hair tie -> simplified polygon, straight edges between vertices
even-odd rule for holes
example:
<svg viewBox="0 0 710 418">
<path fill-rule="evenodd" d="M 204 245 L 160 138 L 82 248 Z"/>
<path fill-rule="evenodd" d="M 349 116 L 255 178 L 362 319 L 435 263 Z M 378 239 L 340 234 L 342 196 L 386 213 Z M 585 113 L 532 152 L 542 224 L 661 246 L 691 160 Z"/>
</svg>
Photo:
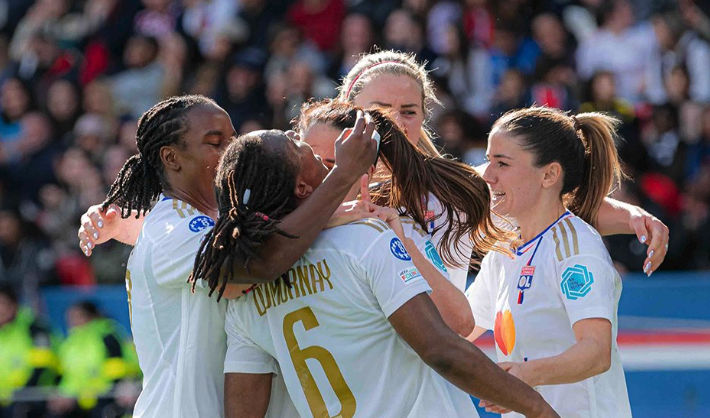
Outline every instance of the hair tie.
<svg viewBox="0 0 710 418">
<path fill-rule="evenodd" d="M 255 215 L 259 217 L 264 221 L 267 221 L 267 223 L 270 219 L 267 215 L 261 212 L 255 212 Z"/>
<path fill-rule="evenodd" d="M 350 84 L 345 97 L 347 101 L 353 88 L 358 79 L 371 69 L 380 65 L 389 64 L 394 64 L 405 65 L 404 63 L 397 61 L 388 60 L 390 61 L 383 61 L 372 64 L 366 67 L 354 78 Z"/>
<path fill-rule="evenodd" d="M 242 200 L 242 204 L 246 206 L 248 203 L 250 196 L 251 190 L 247 188 L 244 193 Z"/>
<path fill-rule="evenodd" d="M 577 131 L 581 130 L 581 126 L 575 114 L 571 116 L 573 123 L 574 130 Z"/>
<path fill-rule="evenodd" d="M 237 239 L 240 235 L 240 231 L 239 227 L 235 227 L 232 232 L 232 235 L 233 239 Z"/>
</svg>

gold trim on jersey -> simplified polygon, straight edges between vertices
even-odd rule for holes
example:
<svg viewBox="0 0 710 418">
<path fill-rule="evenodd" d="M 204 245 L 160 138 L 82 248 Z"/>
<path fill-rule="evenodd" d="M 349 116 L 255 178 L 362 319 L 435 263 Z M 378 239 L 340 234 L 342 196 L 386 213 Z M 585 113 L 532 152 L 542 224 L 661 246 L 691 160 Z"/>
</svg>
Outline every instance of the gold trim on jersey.
<svg viewBox="0 0 710 418">
<path fill-rule="evenodd" d="M 579 255 L 579 245 L 577 232 L 572 222 L 567 218 L 561 221 L 552 228 L 553 239 L 556 247 L 555 249 L 558 261 L 561 261 L 574 255 Z M 564 257 L 562 250 L 561 246 L 564 246 Z M 567 228 L 563 225 L 566 224 Z M 570 238 L 572 242 L 570 243 Z"/>
<path fill-rule="evenodd" d="M 381 233 L 389 229 L 390 229 L 389 225 L 385 222 L 379 219 L 373 218 L 367 218 L 357 221 L 353 222 L 349 225 L 363 225 L 368 226 L 376 230 Z"/>
<path fill-rule="evenodd" d="M 258 313 L 261 316 L 265 315 L 268 309 L 297 298 L 326 291 L 334 288 L 333 284 L 330 279 L 332 273 L 326 259 L 322 259 L 316 263 L 300 263 L 288 270 L 286 274 L 291 286 L 285 286 L 282 280 L 270 283 L 264 283 L 254 288 L 250 294 L 253 294 L 253 300 Z"/>
<path fill-rule="evenodd" d="M 417 232 L 421 237 L 427 236 L 427 232 L 415 221 L 411 218 L 407 217 L 400 217 L 400 220 L 402 224 L 406 224 L 411 225 L 413 226 L 413 230 Z"/>
<path fill-rule="evenodd" d="M 172 207 L 178 214 L 182 218 L 186 218 L 186 216 L 193 216 L 195 213 L 195 209 L 187 203 L 173 198 L 172 201 Z M 187 212 L 187 215 L 184 213 Z"/>
</svg>

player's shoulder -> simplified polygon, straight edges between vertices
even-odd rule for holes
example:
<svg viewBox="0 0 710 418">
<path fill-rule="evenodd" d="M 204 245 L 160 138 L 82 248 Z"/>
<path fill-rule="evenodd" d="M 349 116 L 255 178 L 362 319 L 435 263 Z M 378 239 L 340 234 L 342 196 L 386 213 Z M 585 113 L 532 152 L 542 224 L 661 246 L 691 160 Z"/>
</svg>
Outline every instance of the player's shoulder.
<svg viewBox="0 0 710 418">
<path fill-rule="evenodd" d="M 591 256 L 599 257 L 603 259 L 608 258 L 608 252 L 597 230 L 580 218 L 573 214 L 569 214 L 556 223 L 550 230 L 555 260 L 559 263 L 564 263 L 568 260 L 580 257 Z"/>
<path fill-rule="evenodd" d="M 200 237 L 204 235 L 204 231 L 214 226 L 214 220 L 202 213 L 194 207 L 183 201 L 171 197 L 160 196 L 160 198 L 146 218 L 144 226 L 144 234 L 153 241 L 163 241 L 170 242 L 176 239 L 190 239 L 190 237 Z"/>
<path fill-rule="evenodd" d="M 406 215 L 401 215 L 400 219 L 404 232 L 405 236 L 413 239 L 416 241 L 424 239 L 424 240 L 431 239 L 430 234 L 418 223 L 412 218 Z"/>
<path fill-rule="evenodd" d="M 343 225 L 325 230 L 311 248 L 311 250 L 326 249 L 336 248 L 341 253 L 346 253 L 358 258 L 369 251 L 374 243 L 397 237 L 387 223 L 377 218 L 365 218 Z"/>
</svg>

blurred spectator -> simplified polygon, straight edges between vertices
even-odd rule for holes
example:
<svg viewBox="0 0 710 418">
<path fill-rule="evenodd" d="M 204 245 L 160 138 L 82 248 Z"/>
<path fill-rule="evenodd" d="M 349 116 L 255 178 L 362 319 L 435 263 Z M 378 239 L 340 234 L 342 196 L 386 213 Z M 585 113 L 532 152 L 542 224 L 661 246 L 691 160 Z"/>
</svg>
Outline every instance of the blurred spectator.
<svg viewBox="0 0 710 418">
<path fill-rule="evenodd" d="M 268 60 L 264 72 L 265 78 L 269 79 L 276 73 L 283 73 L 287 72 L 292 64 L 296 61 L 308 62 L 312 69 L 316 72 L 323 73 L 325 69 L 325 61 L 321 53 L 319 52 L 311 41 L 303 41 L 297 28 L 291 25 L 279 25 L 274 28 L 273 38 L 270 43 L 269 54 Z"/>
<path fill-rule="evenodd" d="M 60 79 L 52 83 L 47 91 L 46 112 L 50 119 L 55 138 L 61 139 L 71 132 L 77 120 L 81 114 L 80 100 L 78 86 L 68 80 Z"/>
<path fill-rule="evenodd" d="M 339 38 L 340 49 L 327 74 L 336 82 L 340 82 L 354 66 L 359 56 L 364 53 L 369 52 L 375 42 L 375 35 L 372 22 L 368 16 L 358 13 L 351 13 L 346 16 L 341 27 Z"/>
<path fill-rule="evenodd" d="M 217 47 L 218 39 L 224 36 L 231 36 L 235 40 L 241 40 L 247 37 L 247 28 L 240 22 L 236 20 L 236 15 L 240 5 L 238 1 L 228 0 L 187 0 L 182 2 L 185 10 L 182 16 L 182 26 L 187 34 L 198 41 L 200 52 L 205 56 L 212 57 Z"/>
<path fill-rule="evenodd" d="M 328 52 L 333 52 L 337 42 L 341 24 L 345 15 L 345 5 L 343 0 L 297 0 L 291 7 L 288 12 L 288 21 L 300 29 L 305 39 L 311 40 L 321 51 Z"/>
<path fill-rule="evenodd" d="M 31 402 L 13 405 L 9 403 L 13 395 L 25 389 L 40 386 L 49 386 L 55 383 L 57 373 L 56 342 L 48 329 L 39 321 L 35 317 L 31 309 L 20 307 L 19 298 L 14 288 L 3 283 L 0 287 L 0 367 L 3 371 L 0 375 L 0 417 L 7 418 L 18 416 L 24 412 L 25 416 L 41 416 L 44 408 L 43 402 Z"/>
<path fill-rule="evenodd" d="M 50 250 L 48 241 L 34 224 L 23 219 L 17 209 L 0 209 L 0 284 L 13 286 L 31 306 L 37 307 L 39 286 L 49 284 L 53 281 L 52 269 L 54 260 L 53 254 Z"/>
<path fill-rule="evenodd" d="M 668 84 L 663 81 L 669 77 L 679 68 L 683 68 L 687 77 L 687 88 L 689 98 L 697 102 L 710 103 L 710 44 L 699 37 L 695 32 L 688 29 L 679 13 L 672 11 L 655 15 L 652 19 L 653 27 L 658 46 L 649 57 L 649 61 L 646 64 L 646 94 L 651 101 L 656 104 L 665 103 L 669 98 Z"/>
<path fill-rule="evenodd" d="M 454 24 L 447 24 L 445 28 L 445 37 L 439 57 L 433 63 L 434 69 L 433 73 L 434 77 L 444 80 L 448 90 L 454 99 L 457 107 L 463 109 L 473 115 L 483 118 L 487 116 L 493 94 L 492 87 L 489 79 L 491 70 L 485 66 L 490 64 L 486 54 L 479 48 L 469 48 L 468 41 L 462 29 Z"/>
<path fill-rule="evenodd" d="M 239 52 L 235 55 L 223 81 L 224 83 L 217 92 L 215 99 L 229 114 L 236 129 L 240 130 L 241 123 L 256 115 L 262 115 L 268 113 L 262 76 L 262 72 L 266 63 L 267 54 L 256 48 L 248 48 Z"/>
<path fill-rule="evenodd" d="M 144 7 L 135 17 L 134 26 L 134 30 L 137 35 L 154 38 L 161 38 L 169 35 L 175 31 L 177 24 L 178 17 L 181 11 L 179 6 L 181 2 L 172 0 L 141 0 Z"/>
<path fill-rule="evenodd" d="M 103 418 L 110 413 L 116 414 L 117 407 L 111 398 L 100 397 L 113 389 L 114 385 L 122 379 L 135 374 L 135 367 L 124 344 L 124 338 L 119 331 L 119 327 L 115 322 L 100 315 L 96 306 L 90 302 L 80 302 L 71 306 L 67 311 L 67 322 L 70 328 L 68 337 L 59 345 L 58 354 L 62 375 L 58 388 L 60 395 L 52 398 L 47 404 L 52 417 L 70 417 L 81 411 L 90 417 Z"/>
<path fill-rule="evenodd" d="M 594 73 L 600 70 L 608 70 L 616 76 L 616 85 L 619 96 L 634 103 L 641 99 L 644 87 L 644 75 L 649 56 L 654 46 L 652 28 L 647 24 L 634 26 L 635 22 L 632 8 L 628 0 L 604 0 L 597 10 L 597 19 L 599 23 L 599 29 L 591 36 L 581 42 L 577 51 L 577 71 L 583 80 L 589 80 Z"/>
<path fill-rule="evenodd" d="M 21 134 L 21 126 L 20 121 L 22 117 L 34 107 L 34 102 L 31 90 L 27 87 L 25 83 L 18 78 L 9 78 L 0 88 L 0 147 L 0 165 L 5 161 L 10 161 L 15 159 L 17 153 L 14 147 Z"/>
<path fill-rule="evenodd" d="M 491 108 L 491 115 L 490 124 L 505 113 L 510 110 L 524 107 L 527 93 L 527 88 L 523 74 L 519 70 L 511 69 L 504 73 L 500 84 L 495 94 Z"/>
<path fill-rule="evenodd" d="M 416 54 L 418 60 L 431 64 L 435 60 L 436 56 L 426 44 L 423 22 L 418 21 L 412 13 L 404 9 L 400 9 L 392 12 L 389 16 L 384 27 L 384 49 L 391 49 L 404 52 L 410 52 Z"/>
<path fill-rule="evenodd" d="M 158 43 L 154 37 L 136 35 L 130 38 L 125 48 L 123 58 L 126 69 L 110 78 L 112 95 L 118 109 L 126 112 L 135 118 L 139 117 L 161 98 L 162 90 L 162 81 L 165 74 L 165 67 L 157 60 L 158 52 Z"/>
<path fill-rule="evenodd" d="M 460 111 L 450 111 L 441 115 L 437 120 L 436 131 L 439 135 L 439 142 L 449 154 L 472 166 L 478 166 L 486 163 L 487 136 L 485 128 L 475 119 L 467 113 Z"/>
<path fill-rule="evenodd" d="M 603 112 L 611 114 L 622 122 L 617 131 L 623 140 L 617 143 L 619 154 L 625 165 L 626 172 L 632 176 L 637 172 L 645 171 L 648 167 L 646 146 L 641 142 L 639 132 L 640 126 L 633 107 L 629 102 L 617 96 L 616 91 L 614 74 L 608 71 L 599 71 L 592 78 L 589 83 L 588 101 L 583 103 L 580 108 L 580 112 Z"/>
</svg>

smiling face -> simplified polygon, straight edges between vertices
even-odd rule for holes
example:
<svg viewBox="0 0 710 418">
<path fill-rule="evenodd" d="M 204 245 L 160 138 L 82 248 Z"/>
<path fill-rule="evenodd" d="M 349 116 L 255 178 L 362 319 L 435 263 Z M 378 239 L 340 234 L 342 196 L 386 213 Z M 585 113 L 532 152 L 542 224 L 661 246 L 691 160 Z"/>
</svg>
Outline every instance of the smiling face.
<svg viewBox="0 0 710 418">
<path fill-rule="evenodd" d="M 534 163 L 534 155 L 521 147 L 515 138 L 510 136 L 507 132 L 496 129 L 489 136 L 487 152 L 488 164 L 482 178 L 488 183 L 492 193 L 493 209 L 500 214 L 518 220 L 533 209 L 537 204 L 543 188 L 542 184 L 545 173 L 545 167 L 536 167 Z"/>
<path fill-rule="evenodd" d="M 188 111 L 187 116 L 189 128 L 182 138 L 182 144 L 171 146 L 179 161 L 179 178 L 174 178 L 170 181 L 172 187 L 177 187 L 214 198 L 213 184 L 219 159 L 229 143 L 234 139 L 236 133 L 229 116 L 223 109 L 212 104 L 196 106 Z M 181 186 L 171 183 L 179 182 Z"/>
<path fill-rule="evenodd" d="M 425 118 L 423 102 L 422 88 L 417 81 L 407 75 L 378 74 L 367 80 L 359 93 L 354 99 L 354 104 L 363 108 L 368 108 L 374 106 L 382 107 L 392 112 L 392 116 L 400 127 L 405 133 L 409 141 L 416 146 L 419 141 L 422 128 Z"/>
</svg>

